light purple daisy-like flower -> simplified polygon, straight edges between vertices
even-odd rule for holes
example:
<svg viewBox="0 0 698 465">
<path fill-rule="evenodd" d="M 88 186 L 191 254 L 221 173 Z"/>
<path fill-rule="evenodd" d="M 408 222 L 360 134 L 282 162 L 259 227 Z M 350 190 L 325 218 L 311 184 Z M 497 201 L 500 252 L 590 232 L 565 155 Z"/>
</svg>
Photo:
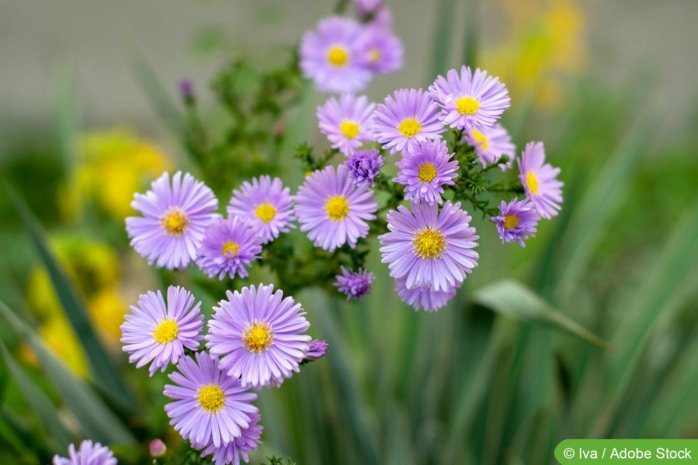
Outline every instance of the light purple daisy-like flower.
<svg viewBox="0 0 698 465">
<path fill-rule="evenodd" d="M 371 190 L 364 184 L 356 185 L 345 167 L 341 165 L 336 168 L 330 166 L 307 177 L 304 183 L 299 189 L 295 199 L 295 213 L 301 225 L 300 230 L 308 232 L 308 237 L 317 246 L 329 251 L 333 251 L 347 243 L 354 248 L 358 239 L 368 235 L 369 227 L 367 221 L 376 219 L 377 202 Z"/>
<path fill-rule="evenodd" d="M 395 280 L 405 278 L 405 286 L 409 289 L 430 285 L 435 291 L 445 291 L 460 285 L 477 264 L 478 253 L 473 250 L 477 245 L 475 229 L 469 225 L 471 218 L 465 211 L 460 209 L 460 204 L 447 201 L 439 211 L 438 206 L 424 203 L 411 203 L 413 213 L 403 206 L 388 213 L 387 219 L 389 232 L 378 237 L 381 244 L 382 263 L 388 263 L 391 275 Z"/>
<path fill-rule="evenodd" d="M 465 136 L 467 143 L 473 147 L 478 158 L 484 167 L 497 162 L 501 157 L 505 155 L 509 157 L 509 161 L 499 166 L 503 170 L 510 168 L 513 163 L 516 148 L 512 141 L 511 137 L 505 128 L 498 123 L 490 127 L 471 128 L 467 131 Z"/>
<path fill-rule="evenodd" d="M 354 5 L 356 13 L 362 21 L 367 23 L 372 26 L 379 26 L 388 29 L 392 27 L 392 17 L 390 11 L 382 0 L 354 0 Z"/>
<path fill-rule="evenodd" d="M 428 312 L 433 312 L 445 306 L 456 294 L 456 287 L 452 287 L 445 290 L 438 291 L 434 289 L 429 285 L 420 286 L 410 289 L 406 287 L 406 277 L 396 279 L 396 283 L 395 290 L 403 301 L 414 308 L 416 312 L 422 309 Z"/>
<path fill-rule="evenodd" d="M 326 341 L 322 340 L 312 340 L 309 345 L 309 347 L 304 360 L 310 361 L 314 361 L 319 359 L 323 357 L 327 354 L 328 350 L 328 345 Z"/>
<path fill-rule="evenodd" d="M 213 220 L 207 230 L 201 245 L 197 262 L 202 271 L 210 277 L 217 276 L 221 281 L 227 275 L 234 279 L 236 274 L 242 277 L 246 277 L 252 261 L 259 258 L 262 250 L 262 239 L 248 220 L 236 216 L 225 219 L 220 217 Z"/>
<path fill-rule="evenodd" d="M 53 465 L 117 465 L 117 459 L 113 456 L 113 452 L 109 448 L 98 443 L 94 443 L 90 440 L 83 440 L 77 451 L 74 444 L 69 444 L 69 457 L 67 458 L 54 455 L 53 460 Z"/>
<path fill-rule="evenodd" d="M 354 179 L 357 184 L 366 183 L 373 188 L 375 178 L 380 175 L 380 169 L 383 165 L 384 161 L 377 150 L 373 149 L 365 151 L 358 151 L 353 154 L 345 161 L 344 165 Z"/>
<path fill-rule="evenodd" d="M 327 92 L 348 93 L 354 93 L 360 91 L 365 87 L 372 77 L 371 71 L 364 66 L 361 59 L 361 50 L 359 46 L 359 40 L 364 31 L 364 27 L 352 19 L 338 16 L 333 16 L 319 21 L 316 31 L 308 31 L 304 34 L 300 48 L 300 67 L 305 77 L 313 79 L 318 90 Z"/>
<path fill-rule="evenodd" d="M 524 239 L 535 236 L 537 226 L 540 216 L 534 206 L 527 200 L 523 200 L 513 199 L 509 204 L 502 200 L 500 206 L 501 215 L 492 217 L 491 220 L 496 223 L 497 227 L 502 243 L 516 241 L 523 247 L 525 247 Z"/>
<path fill-rule="evenodd" d="M 163 267 L 168 269 L 183 268 L 197 258 L 197 251 L 209 222 L 213 219 L 218 202 L 212 191 L 200 181 L 195 180 L 191 174 L 178 172 L 171 179 L 167 172 L 152 183 L 151 190 L 143 194 L 136 193 L 131 207 L 142 213 L 142 217 L 126 217 L 126 229 L 132 245 L 137 252 L 151 263 L 155 261 L 158 268 Z"/>
<path fill-rule="evenodd" d="M 371 25 L 367 27 L 365 32 L 362 36 L 359 46 L 361 53 L 361 58 L 365 67 L 375 73 L 384 74 L 394 72 L 402 68 L 404 51 L 401 40 L 388 28 L 380 26 Z"/>
<path fill-rule="evenodd" d="M 170 419 L 170 423 L 182 436 L 193 444 L 211 444 L 216 447 L 223 446 L 242 436 L 245 429 L 251 426 L 259 413 L 257 407 L 252 404 L 258 395 L 242 387 L 239 379 L 227 375 L 221 370 L 217 359 L 203 351 L 195 353 L 195 358 L 185 356 L 177 366 L 178 371 L 168 375 L 174 385 L 164 385 L 164 395 L 175 401 L 165 404 L 165 410 Z"/>
<path fill-rule="evenodd" d="M 139 297 L 138 306 L 130 306 L 132 313 L 125 315 L 125 322 L 121 325 L 123 350 L 129 353 L 129 363 L 137 362 L 137 369 L 151 362 L 149 369 L 150 377 L 159 369 L 164 372 L 169 363 L 176 364 L 184 352 L 184 347 L 196 351 L 202 338 L 203 316 L 200 310 L 201 302 L 195 302 L 194 296 L 184 288 L 170 285 L 167 290 L 167 304 L 160 291 L 154 292 L 150 291 Z"/>
<path fill-rule="evenodd" d="M 424 201 L 430 204 L 442 203 L 441 195 L 444 191 L 443 185 L 454 185 L 454 180 L 458 175 L 458 162 L 451 159 L 453 154 L 449 154 L 447 145 L 445 141 L 433 141 L 427 140 L 416 144 L 412 150 L 403 151 L 403 158 L 395 165 L 401 169 L 392 181 L 405 185 L 405 199 Z"/>
<path fill-rule="evenodd" d="M 279 385 L 294 372 L 299 372 L 299 363 L 304 359 L 311 337 L 302 333 L 308 329 L 309 324 L 301 307 L 292 297 L 283 298 L 282 290 L 274 291 L 274 285 L 247 286 L 240 291 L 227 292 L 227 300 L 220 301 L 208 323 L 207 346 L 212 354 L 221 357 L 220 364 L 222 369 L 227 371 L 228 375 L 241 380 L 242 385 L 257 388 Z"/>
<path fill-rule="evenodd" d="M 446 78 L 439 76 L 429 89 L 430 94 L 442 107 L 442 120 L 444 124 L 459 129 L 479 128 L 492 126 L 506 109 L 510 107 L 510 98 L 506 88 L 497 77 L 490 76 L 484 71 L 476 69 L 474 75 L 469 67 L 462 66 L 460 74 L 454 69 L 448 71 Z"/>
<path fill-rule="evenodd" d="M 239 216 L 249 221 L 265 243 L 269 242 L 278 237 L 280 233 L 288 232 L 293 226 L 292 222 L 293 218 L 292 201 L 289 188 L 284 186 L 279 178 L 272 178 L 267 175 L 252 179 L 252 183 L 245 181 L 240 190 L 235 190 L 227 208 L 228 216 Z"/>
<path fill-rule="evenodd" d="M 212 455 L 213 462 L 217 465 L 224 465 L 228 464 L 239 465 L 241 455 L 245 462 L 249 462 L 248 451 L 257 450 L 258 446 L 261 442 L 260 438 L 262 433 L 263 427 L 259 423 L 261 417 L 258 413 L 251 414 L 250 426 L 243 429 L 241 435 L 225 445 L 217 446 L 210 442 L 206 444 L 194 444 L 193 447 L 202 451 L 201 457 Z"/>
<path fill-rule="evenodd" d="M 376 104 L 370 103 L 365 95 L 357 97 L 351 94 L 342 94 L 340 98 L 330 97 L 322 106 L 318 107 L 317 114 L 320 129 L 332 144 L 332 148 L 336 148 L 346 155 L 350 155 L 364 143 L 372 140 L 369 130 L 370 121 Z"/>
<path fill-rule="evenodd" d="M 390 149 L 392 155 L 399 151 L 412 150 L 417 142 L 429 139 L 440 139 L 444 128 L 439 119 L 439 107 L 423 89 L 401 89 L 394 92 L 393 96 L 386 97 L 383 104 L 378 105 L 373 118 L 373 131 L 375 140 L 383 144 L 383 149 Z"/>
<path fill-rule="evenodd" d="M 371 289 L 371 284 L 374 277 L 373 273 L 370 272 L 361 268 L 357 271 L 351 271 L 341 266 L 342 274 L 336 276 L 336 280 L 334 286 L 338 288 L 338 291 L 347 295 L 347 300 L 354 299 L 359 299 L 366 295 Z"/>
<path fill-rule="evenodd" d="M 520 172 L 519 177 L 528 198 L 542 217 L 548 219 L 556 215 L 559 211 L 562 200 L 562 189 L 563 183 L 557 179 L 560 169 L 554 168 L 549 164 L 544 164 L 545 156 L 543 142 L 531 142 L 526 145 L 521 158 L 517 159 Z"/>
</svg>

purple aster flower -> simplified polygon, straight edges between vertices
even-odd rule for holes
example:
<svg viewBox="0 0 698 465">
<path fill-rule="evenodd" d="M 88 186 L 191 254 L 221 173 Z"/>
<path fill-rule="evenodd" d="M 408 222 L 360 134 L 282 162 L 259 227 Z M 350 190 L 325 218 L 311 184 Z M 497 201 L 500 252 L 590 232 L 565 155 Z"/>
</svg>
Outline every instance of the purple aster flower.
<svg viewBox="0 0 698 465">
<path fill-rule="evenodd" d="M 388 213 L 387 219 L 389 232 L 378 237 L 381 244 L 382 262 L 388 264 L 391 276 L 395 279 L 405 278 L 405 286 L 409 289 L 429 285 L 436 291 L 446 291 L 461 284 L 467 275 L 477 265 L 478 253 L 473 250 L 477 245 L 475 229 L 469 225 L 471 218 L 465 211 L 460 209 L 460 202 L 453 204 L 448 200 L 439 211 L 438 206 L 424 203 L 411 203 L 413 213 L 403 206 Z"/>
<path fill-rule="evenodd" d="M 123 350 L 129 353 L 129 363 L 137 362 L 137 369 L 151 362 L 149 373 L 151 377 L 159 367 L 163 372 L 170 363 L 176 364 L 184 352 L 184 348 L 197 351 L 200 339 L 202 341 L 203 317 L 200 311 L 201 302 L 195 302 L 194 296 L 183 287 L 171 286 L 167 288 L 167 304 L 164 300 L 162 293 L 149 291 L 139 297 L 138 306 L 130 306 L 131 314 L 125 315 L 125 322 L 121 325 Z"/>
<path fill-rule="evenodd" d="M 131 244 L 140 255 L 148 259 L 150 265 L 156 260 L 156 266 L 171 269 L 185 267 L 196 258 L 197 251 L 206 229 L 218 206 L 218 201 L 211 190 L 187 172 L 183 177 L 181 172 L 177 172 L 170 183 L 169 173 L 165 173 L 151 184 L 151 190 L 143 194 L 136 193 L 131 207 L 143 213 L 143 217 L 126 217 L 126 229 L 131 240 Z"/>
<path fill-rule="evenodd" d="M 344 165 L 354 179 L 357 184 L 366 183 L 373 188 L 375 178 L 380 174 L 380 169 L 383 165 L 384 160 L 375 149 L 364 151 L 358 151 L 351 155 L 346 161 Z"/>
<path fill-rule="evenodd" d="M 448 71 L 446 78 L 439 76 L 428 90 L 442 108 L 442 120 L 444 124 L 459 129 L 479 128 L 492 126 L 506 109 L 510 107 L 510 99 L 507 89 L 496 77 L 488 76 L 486 72 L 476 68 L 474 75 L 469 67 L 462 66 L 460 74 L 454 69 Z"/>
<path fill-rule="evenodd" d="M 369 229 L 367 221 L 376 219 L 377 202 L 371 190 L 364 184 L 356 185 L 345 167 L 341 165 L 336 168 L 329 166 L 321 171 L 316 171 L 307 178 L 295 197 L 295 213 L 302 231 L 308 231 L 308 237 L 318 247 L 331 251 L 347 243 L 353 248 L 359 238 L 367 236 Z"/>
<path fill-rule="evenodd" d="M 217 276 L 221 281 L 227 274 L 233 279 L 236 274 L 243 278 L 248 275 L 247 268 L 251 265 L 251 261 L 259 258 L 262 250 L 262 239 L 249 222 L 241 217 L 236 216 L 226 219 L 218 217 L 212 221 L 207 230 L 199 250 L 199 258 L 197 262 L 202 271 L 210 277 Z"/>
<path fill-rule="evenodd" d="M 274 285 L 244 287 L 240 292 L 227 292 L 227 300 L 220 301 L 208 323 L 207 346 L 212 354 L 221 357 L 220 365 L 222 369 L 227 371 L 228 375 L 241 380 L 242 385 L 257 388 L 274 385 L 279 385 L 294 372 L 299 372 L 299 363 L 304 359 L 311 338 L 303 333 L 310 327 L 300 304 L 296 304 L 291 296 L 284 299 L 282 290 L 274 292 Z"/>
<path fill-rule="evenodd" d="M 260 415 L 256 413 L 251 414 L 250 426 L 243 429 L 241 435 L 228 443 L 217 447 L 212 443 L 197 445 L 193 445 L 195 449 L 203 450 L 201 456 L 204 457 L 212 454 L 212 461 L 217 465 L 223 465 L 227 464 L 240 465 L 240 455 L 246 463 L 249 461 L 248 452 L 257 449 L 259 444 L 263 428 L 259 423 Z"/>
<path fill-rule="evenodd" d="M 165 410 L 170 419 L 170 423 L 182 436 L 193 444 L 213 444 L 216 448 L 225 445 L 242 436 L 245 429 L 250 427 L 258 414 L 258 408 L 251 403 L 258 397 L 255 393 L 247 391 L 241 384 L 239 379 L 227 375 L 221 370 L 217 359 L 203 351 L 195 353 L 195 359 L 189 356 L 184 357 L 177 366 L 178 371 L 168 375 L 174 385 L 164 385 L 164 395 L 175 401 L 165 404 Z"/>
<path fill-rule="evenodd" d="M 402 68 L 403 64 L 403 56 L 404 52 L 402 42 L 390 29 L 380 26 L 371 25 L 367 27 L 359 46 L 364 66 L 373 72 L 383 74 L 394 72 Z"/>
<path fill-rule="evenodd" d="M 508 205 L 505 201 L 501 201 L 500 207 L 501 215 L 492 217 L 491 220 L 496 223 L 497 227 L 502 243 L 516 241 L 523 247 L 525 247 L 524 239 L 535 235 L 537 225 L 540 215 L 532 204 L 527 200 L 520 201 L 514 198 Z"/>
<path fill-rule="evenodd" d="M 370 103 L 366 96 L 355 97 L 351 94 L 343 94 L 340 98 L 330 97 L 322 106 L 318 107 L 317 114 L 320 129 L 332 144 L 332 148 L 336 148 L 346 155 L 350 155 L 365 142 L 372 140 L 368 130 L 369 124 L 376 104 Z"/>
<path fill-rule="evenodd" d="M 401 89 L 394 92 L 393 97 L 389 96 L 385 98 L 384 104 L 380 104 L 375 111 L 373 119 L 373 129 L 375 140 L 383 144 L 383 148 L 390 149 L 392 155 L 399 151 L 411 150 L 417 142 L 429 139 L 440 139 L 444 128 L 439 119 L 439 109 L 437 104 L 432 100 L 430 96 L 421 89 Z"/>
<path fill-rule="evenodd" d="M 359 46 L 359 40 L 364 31 L 364 27 L 352 19 L 338 16 L 333 16 L 319 21 L 316 31 L 308 31 L 304 34 L 300 48 L 300 67 L 305 77 L 313 79 L 318 90 L 327 92 L 348 93 L 354 93 L 362 90 L 372 78 L 372 73 L 361 63 L 361 50 Z"/>
<path fill-rule="evenodd" d="M 388 8 L 382 0 L 354 0 L 354 5 L 356 13 L 362 21 L 367 23 L 372 26 L 379 26 L 387 29 L 391 28 L 392 22 L 392 17 Z"/>
<path fill-rule="evenodd" d="M 563 183 L 557 179 L 560 169 L 554 168 L 549 164 L 544 164 L 545 156 L 543 142 L 531 142 L 526 145 L 521 158 L 517 159 L 520 172 L 519 177 L 528 198 L 542 217 L 548 219 L 556 215 L 560 209 L 560 204 L 562 200 L 562 189 Z"/>
<path fill-rule="evenodd" d="M 251 184 L 245 180 L 240 190 L 235 190 L 227 208 L 228 216 L 239 216 L 248 220 L 263 240 L 264 244 L 278 237 L 280 233 L 289 231 L 293 226 L 292 222 L 293 218 L 292 203 L 289 188 L 283 186 L 282 181 L 278 178 L 271 179 L 267 174 L 253 179 Z"/>
<path fill-rule="evenodd" d="M 511 167 L 515 154 L 516 147 L 512 142 L 511 137 L 504 127 L 497 123 L 490 127 L 477 128 L 473 127 L 468 130 L 465 137 L 468 144 L 473 147 L 478 158 L 484 167 L 497 162 L 501 157 L 505 155 L 509 157 L 509 161 L 505 164 L 500 165 L 501 170 L 505 170 Z"/>
<path fill-rule="evenodd" d="M 318 360 L 326 355 L 328 351 L 328 345 L 326 341 L 322 340 L 312 340 L 309 345 L 308 351 L 305 356 L 305 360 L 310 361 Z"/>
<path fill-rule="evenodd" d="M 334 286 L 338 288 L 338 291 L 347 295 L 347 300 L 354 299 L 359 299 L 366 295 L 371 289 L 371 283 L 374 277 L 373 273 L 370 272 L 361 268 L 357 271 L 350 271 L 341 266 L 342 274 L 336 276 L 336 280 Z"/>
<path fill-rule="evenodd" d="M 458 175 L 458 161 L 450 159 L 453 154 L 449 154 L 447 145 L 445 141 L 432 141 L 428 140 L 415 144 L 412 150 L 403 151 L 403 158 L 395 164 L 400 170 L 397 177 L 392 181 L 405 185 L 405 200 L 422 200 L 430 204 L 442 204 L 443 185 L 455 185 L 454 180 Z"/>
<path fill-rule="evenodd" d="M 53 461 L 53 465 L 117 465 L 117 459 L 113 456 L 113 452 L 108 448 L 98 443 L 94 443 L 90 440 L 83 440 L 80 445 L 79 449 L 76 451 L 74 443 L 69 445 L 69 457 L 65 458 L 54 454 Z"/>
<path fill-rule="evenodd" d="M 410 289 L 406 287 L 406 277 L 396 279 L 396 283 L 395 290 L 403 301 L 414 308 L 417 311 L 423 308 L 426 312 L 433 312 L 445 306 L 456 293 L 456 287 L 451 287 L 445 290 L 438 291 L 434 289 L 429 285 L 420 286 Z"/>
</svg>

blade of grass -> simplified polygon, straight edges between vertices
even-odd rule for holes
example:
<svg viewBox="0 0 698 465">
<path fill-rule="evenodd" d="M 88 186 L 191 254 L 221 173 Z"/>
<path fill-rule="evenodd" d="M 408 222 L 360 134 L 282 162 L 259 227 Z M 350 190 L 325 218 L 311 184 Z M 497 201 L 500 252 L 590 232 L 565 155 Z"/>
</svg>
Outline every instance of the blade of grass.
<svg viewBox="0 0 698 465">
<path fill-rule="evenodd" d="M 92 439 L 105 443 L 126 444 L 135 444 L 135 439 L 126 427 L 109 409 L 88 385 L 78 378 L 58 359 L 45 347 L 40 338 L 0 300 L 0 312 L 13 327 L 29 344 L 66 404 L 80 424 L 84 432 L 90 435 Z"/>
<path fill-rule="evenodd" d="M 30 237 L 41 259 L 49 274 L 51 281 L 65 314 L 81 344 L 87 356 L 95 383 L 102 391 L 126 410 L 132 409 L 135 404 L 135 399 L 124 383 L 115 365 L 97 335 L 88 317 L 87 310 L 64 271 L 50 250 L 41 227 L 35 219 L 23 201 L 12 189 L 8 188 L 12 200 L 21 217 L 22 222 Z"/>
<path fill-rule="evenodd" d="M 451 51 L 451 45 L 453 41 L 453 26 L 455 19 L 453 13 L 455 6 L 454 0 L 438 0 L 437 7 L 437 17 L 433 37 L 433 44 L 432 55 L 433 59 L 431 73 L 426 77 L 429 84 L 433 82 L 436 76 L 445 74 L 448 69 L 448 63 Z"/>
</svg>

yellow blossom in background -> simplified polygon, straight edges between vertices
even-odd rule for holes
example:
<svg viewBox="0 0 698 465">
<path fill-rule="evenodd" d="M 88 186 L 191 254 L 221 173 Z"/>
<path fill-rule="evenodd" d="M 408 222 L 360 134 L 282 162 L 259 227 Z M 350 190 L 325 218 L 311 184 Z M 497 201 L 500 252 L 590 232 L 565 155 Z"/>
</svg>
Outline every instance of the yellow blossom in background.
<svg viewBox="0 0 698 465">
<path fill-rule="evenodd" d="M 585 67 L 587 54 L 586 17 L 579 0 L 500 0 L 504 12 L 511 26 L 504 29 L 510 31 L 496 49 L 484 54 L 483 66 L 505 82 L 514 99 L 524 95 L 528 98 L 532 98 L 536 106 L 551 110 L 559 104 L 561 95 L 561 82 L 567 77 L 577 75 Z"/>
<path fill-rule="evenodd" d="M 121 333 L 120 326 L 124 321 L 126 313 L 128 309 L 128 305 L 118 292 L 114 288 L 106 289 L 100 291 L 89 300 L 88 305 L 89 314 L 92 322 L 99 332 L 103 341 L 112 346 L 113 350 L 120 350 L 120 343 Z"/>
<path fill-rule="evenodd" d="M 134 192 L 139 192 L 142 187 L 171 168 L 171 161 L 154 143 L 138 138 L 126 130 L 115 129 L 113 130 L 87 133 L 80 138 L 78 145 L 80 157 L 75 168 L 74 176 L 61 192 L 61 207 L 65 217 L 71 218 L 77 215 L 85 203 L 91 202 L 117 220 L 121 220 L 133 213 L 130 204 L 133 198 Z"/>
</svg>

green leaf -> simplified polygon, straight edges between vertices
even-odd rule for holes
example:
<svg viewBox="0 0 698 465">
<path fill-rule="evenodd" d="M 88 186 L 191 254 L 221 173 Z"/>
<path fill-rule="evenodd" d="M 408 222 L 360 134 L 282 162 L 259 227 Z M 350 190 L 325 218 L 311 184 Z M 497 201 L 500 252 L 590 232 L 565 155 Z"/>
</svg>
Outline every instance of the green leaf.
<svg viewBox="0 0 698 465">
<path fill-rule="evenodd" d="M 19 212 L 21 219 L 33 242 L 42 261 L 46 267 L 55 291 L 67 318 L 86 353 L 91 369 L 91 373 L 96 384 L 101 390 L 125 409 L 131 409 L 135 402 L 134 398 L 123 382 L 114 363 L 99 339 L 89 319 L 86 308 L 60 265 L 50 250 L 40 226 L 22 200 L 13 190 L 8 188 L 15 206 Z"/>
<path fill-rule="evenodd" d="M 473 301 L 497 312 L 520 320 L 537 322 L 561 329 L 601 348 L 607 348 L 608 344 L 597 336 L 579 324 L 562 313 L 552 308 L 532 291 L 518 282 L 505 280 L 487 286 L 476 291 L 473 297 Z"/>
<path fill-rule="evenodd" d="M 34 331 L 16 316 L 4 303 L 0 300 L 0 312 L 21 336 L 31 347 L 37 356 L 48 377 L 52 380 L 56 388 L 86 434 L 96 441 L 112 444 L 135 444 L 136 440 L 126 427 L 86 383 L 78 378 L 57 358 L 46 348 L 41 340 Z"/>
<path fill-rule="evenodd" d="M 63 448 L 67 447 L 73 438 L 61 420 L 57 409 L 15 360 L 2 342 L 0 340 L 0 351 L 11 375 L 25 398 L 36 414 L 51 439 L 55 441 L 55 445 Z"/>
</svg>

